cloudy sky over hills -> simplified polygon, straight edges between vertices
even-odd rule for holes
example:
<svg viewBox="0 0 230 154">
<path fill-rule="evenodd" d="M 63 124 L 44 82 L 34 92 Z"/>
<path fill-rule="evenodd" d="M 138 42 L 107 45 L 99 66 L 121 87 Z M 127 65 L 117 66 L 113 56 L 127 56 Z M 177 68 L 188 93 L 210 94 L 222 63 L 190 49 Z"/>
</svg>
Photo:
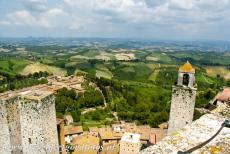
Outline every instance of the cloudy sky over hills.
<svg viewBox="0 0 230 154">
<path fill-rule="evenodd" d="M 213 39 L 230 40 L 230 0 L 0 0 L 0 36 L 14 36 L 18 37 L 31 36 L 43 36 L 66 37 L 124 37 L 147 38 L 170 39 Z"/>
</svg>

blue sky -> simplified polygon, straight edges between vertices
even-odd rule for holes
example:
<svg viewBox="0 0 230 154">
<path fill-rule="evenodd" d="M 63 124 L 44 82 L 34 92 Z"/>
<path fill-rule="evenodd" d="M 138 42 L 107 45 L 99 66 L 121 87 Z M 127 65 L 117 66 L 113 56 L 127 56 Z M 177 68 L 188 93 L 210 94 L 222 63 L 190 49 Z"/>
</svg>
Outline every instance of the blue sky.
<svg viewBox="0 0 230 154">
<path fill-rule="evenodd" d="M 230 0 L 0 0 L 0 37 L 25 37 L 29 36 L 40 37 L 110 37 L 133 38 L 171 39 L 200 39 L 223 40 L 230 40 Z"/>
</svg>

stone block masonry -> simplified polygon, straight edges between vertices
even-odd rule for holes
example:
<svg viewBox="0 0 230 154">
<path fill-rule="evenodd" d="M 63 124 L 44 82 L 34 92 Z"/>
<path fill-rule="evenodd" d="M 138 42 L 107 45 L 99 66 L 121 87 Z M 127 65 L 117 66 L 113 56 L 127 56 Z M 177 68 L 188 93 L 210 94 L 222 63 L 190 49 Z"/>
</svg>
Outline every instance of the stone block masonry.
<svg viewBox="0 0 230 154">
<path fill-rule="evenodd" d="M 183 127 L 188 124 L 192 123 L 194 110 L 195 105 L 196 93 L 196 88 L 185 87 L 179 86 L 173 86 L 172 96 L 170 113 L 169 124 L 168 134 L 169 134 Z"/>
<path fill-rule="evenodd" d="M 56 123 L 55 98 L 52 91 L 47 87 L 43 86 L 36 86 L 25 89 L 17 91 L 12 92 L 8 92 L 0 95 L 0 130 L 0 153 L 3 154 L 55 154 L 59 153 L 58 148 L 58 139 Z"/>
<path fill-rule="evenodd" d="M 195 83 L 195 70 L 189 62 L 187 61 L 184 65 L 179 68 L 177 84 L 172 88 L 172 93 L 171 104 L 169 121 L 168 134 L 169 135 L 173 132 L 180 129 L 181 128 L 188 124 L 192 123 L 194 110 L 195 105 L 196 93 L 197 89 Z"/>
</svg>

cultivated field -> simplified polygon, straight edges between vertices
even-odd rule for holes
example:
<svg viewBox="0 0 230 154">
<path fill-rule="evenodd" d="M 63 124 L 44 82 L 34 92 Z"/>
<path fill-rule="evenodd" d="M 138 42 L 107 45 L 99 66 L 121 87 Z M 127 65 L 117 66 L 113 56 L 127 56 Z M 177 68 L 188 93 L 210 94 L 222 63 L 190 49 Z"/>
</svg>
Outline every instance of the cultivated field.
<svg viewBox="0 0 230 154">
<path fill-rule="evenodd" d="M 230 79 L 230 70 L 229 70 L 226 68 L 222 66 L 209 66 L 211 67 L 206 67 L 207 74 L 210 76 L 215 77 L 218 75 L 219 75 L 225 78 L 226 79 Z"/>
<path fill-rule="evenodd" d="M 66 75 L 66 71 L 60 68 L 55 67 L 53 66 L 49 66 L 38 62 L 36 63 L 30 64 L 25 67 L 22 71 L 21 74 L 24 75 L 28 75 L 29 73 L 33 73 L 41 71 L 48 71 L 46 72 L 51 73 L 55 75 L 65 76 Z"/>
<path fill-rule="evenodd" d="M 117 60 L 122 61 L 128 61 L 136 59 L 135 55 L 132 53 L 126 54 L 128 53 L 120 53 L 115 55 Z"/>
</svg>

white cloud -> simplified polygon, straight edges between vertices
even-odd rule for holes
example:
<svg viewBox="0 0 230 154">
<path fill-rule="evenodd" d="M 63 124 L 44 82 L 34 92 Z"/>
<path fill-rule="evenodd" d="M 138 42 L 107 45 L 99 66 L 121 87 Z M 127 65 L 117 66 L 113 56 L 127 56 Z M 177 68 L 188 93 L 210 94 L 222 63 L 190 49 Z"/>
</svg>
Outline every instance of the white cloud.
<svg viewBox="0 0 230 154">
<path fill-rule="evenodd" d="M 39 12 L 47 10 L 47 0 L 23 0 L 23 5 L 24 3 L 25 8 L 31 11 L 37 11 Z"/>
<path fill-rule="evenodd" d="M 0 22 L 0 26 L 9 26 L 10 24 L 10 22 L 8 21 L 3 20 L 1 21 Z"/>
<path fill-rule="evenodd" d="M 66 15 L 68 14 L 61 9 L 59 8 L 54 8 L 52 9 L 51 9 L 41 14 L 43 16 L 47 17 L 48 18 L 60 16 L 65 15 Z"/>
<path fill-rule="evenodd" d="M 23 0 L 23 8 L 19 8 L 14 12 L 6 12 L 7 16 L 0 15 L 0 21 L 10 22 L 4 24 L 15 24 L 23 26 L 28 26 L 48 28 L 60 28 L 72 30 L 78 32 L 82 32 L 83 29 L 89 32 L 96 32 L 107 31 L 112 33 L 114 29 L 116 32 L 135 31 L 140 27 L 146 31 L 158 31 L 154 29 L 171 31 L 177 33 L 177 30 L 181 30 L 186 33 L 200 34 L 198 32 L 205 32 L 198 27 L 209 29 L 211 29 L 211 26 L 215 24 L 215 29 L 220 24 L 224 23 L 230 25 L 230 0 L 64 0 L 55 2 L 46 0 Z"/>
<path fill-rule="evenodd" d="M 179 23 L 183 22 L 188 23 L 195 22 L 209 22 L 209 19 L 212 23 L 212 19 L 223 19 L 227 18 L 223 12 L 224 10 L 226 11 L 230 1 L 228 0 L 151 0 L 91 0 L 64 0 L 64 1 L 72 11 L 71 13 L 80 16 L 79 9 L 83 15 L 87 13 L 88 17 L 94 18 L 99 16 L 106 20 L 117 22 L 138 23 L 145 23 L 170 24 L 179 22 Z"/>
<path fill-rule="evenodd" d="M 9 18 L 11 22 L 17 25 L 31 26 L 35 26 L 35 27 L 39 26 L 46 27 L 50 27 L 50 25 L 48 21 L 46 19 L 42 18 L 38 18 L 32 15 L 29 11 L 25 10 L 21 10 L 17 11 L 8 15 Z"/>
<path fill-rule="evenodd" d="M 50 9 L 37 15 L 38 14 L 33 14 L 30 12 L 26 10 L 20 10 L 15 12 L 8 15 L 9 20 L 13 23 L 17 25 L 31 26 L 40 27 L 49 28 L 57 26 L 56 24 L 55 26 L 57 19 L 58 16 L 62 17 L 67 14 L 64 13 L 63 10 L 58 8 L 53 8 L 55 9 Z"/>
<path fill-rule="evenodd" d="M 186 10 L 194 9 L 195 5 L 194 3 L 196 2 L 193 0 L 169 0 L 169 6 L 173 8 L 179 9 Z"/>
</svg>

